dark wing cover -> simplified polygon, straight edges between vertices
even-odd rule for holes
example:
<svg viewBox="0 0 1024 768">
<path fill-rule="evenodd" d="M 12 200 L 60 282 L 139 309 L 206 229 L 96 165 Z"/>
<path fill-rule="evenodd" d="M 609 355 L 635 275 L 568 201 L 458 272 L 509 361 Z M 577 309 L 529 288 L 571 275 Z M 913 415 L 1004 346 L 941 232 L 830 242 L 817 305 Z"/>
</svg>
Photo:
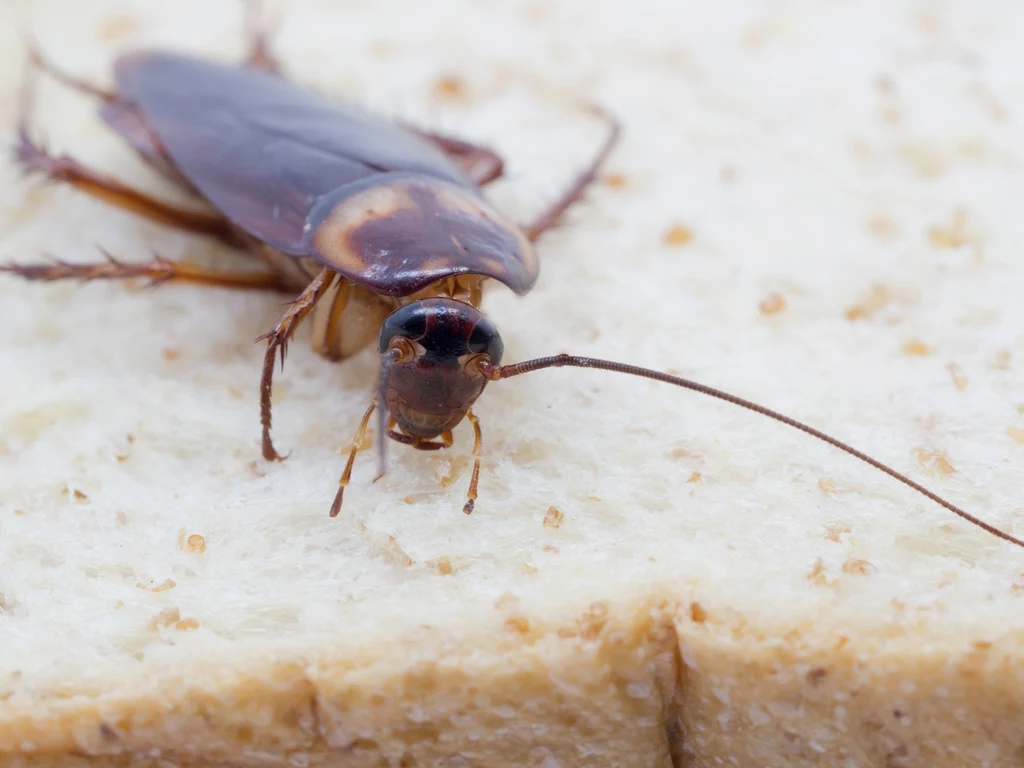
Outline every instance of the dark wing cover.
<svg viewBox="0 0 1024 768">
<path fill-rule="evenodd" d="M 157 135 L 177 169 L 219 210 L 235 224 L 271 246 L 291 255 L 304 255 L 303 230 L 309 212 L 317 198 L 348 183 L 383 172 L 413 171 L 475 189 L 463 170 L 438 149 L 409 131 L 333 102 L 272 75 L 173 54 L 141 53 L 120 57 L 115 68 L 118 94 L 141 110 L 150 129 Z"/>
</svg>

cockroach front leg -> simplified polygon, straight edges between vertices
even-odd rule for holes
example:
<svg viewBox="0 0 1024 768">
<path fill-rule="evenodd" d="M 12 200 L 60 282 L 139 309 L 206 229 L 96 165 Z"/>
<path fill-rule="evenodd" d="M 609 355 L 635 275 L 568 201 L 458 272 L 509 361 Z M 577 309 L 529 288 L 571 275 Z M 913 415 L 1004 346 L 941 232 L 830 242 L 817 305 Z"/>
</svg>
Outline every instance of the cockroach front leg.
<svg viewBox="0 0 1024 768">
<path fill-rule="evenodd" d="M 343 473 L 339 481 L 339 488 L 330 510 L 330 517 L 335 517 L 339 514 L 343 501 L 344 491 L 350 481 L 356 455 L 362 446 L 369 421 L 377 405 L 377 400 L 373 399 L 361 421 Z M 383 436 L 378 436 L 378 439 L 383 439 Z"/>
<path fill-rule="evenodd" d="M 274 363 L 279 348 L 282 368 L 286 357 L 287 343 L 297 327 L 309 314 L 318 300 L 324 295 L 336 273 L 325 267 L 299 296 L 290 304 L 288 309 L 272 330 L 257 339 L 257 341 L 268 340 L 261 381 L 261 398 L 262 450 L 264 458 L 268 460 L 280 460 L 284 459 L 275 449 L 270 435 L 271 423 L 271 398 Z"/>
<path fill-rule="evenodd" d="M 474 509 L 476 500 L 480 469 L 480 463 L 482 455 L 482 434 L 478 419 L 470 410 L 466 414 L 474 429 L 474 445 L 473 449 L 474 463 L 470 484 L 467 496 L 467 500 L 463 508 L 463 512 L 468 515 L 472 513 Z"/>
<path fill-rule="evenodd" d="M 595 181 L 602 166 L 618 141 L 621 131 L 620 123 L 612 115 L 597 107 L 591 107 L 593 111 L 605 120 L 608 125 L 609 131 L 607 138 L 586 169 L 577 175 L 566 191 L 543 211 L 524 230 L 531 242 L 535 241 L 545 232 L 557 225 L 568 208 L 581 199 L 589 186 Z"/>
<path fill-rule="evenodd" d="M 289 289 L 273 272 L 234 272 L 215 270 L 189 263 L 171 261 L 158 257 L 148 262 L 123 262 L 106 253 L 107 259 L 101 262 L 72 264 L 58 260 L 48 263 L 26 264 L 0 264 L 0 273 L 8 273 L 33 281 L 53 281 L 67 279 L 83 281 L 141 278 L 148 278 L 153 286 L 169 282 L 192 283 L 224 288 L 255 289 L 284 291 Z"/>
</svg>

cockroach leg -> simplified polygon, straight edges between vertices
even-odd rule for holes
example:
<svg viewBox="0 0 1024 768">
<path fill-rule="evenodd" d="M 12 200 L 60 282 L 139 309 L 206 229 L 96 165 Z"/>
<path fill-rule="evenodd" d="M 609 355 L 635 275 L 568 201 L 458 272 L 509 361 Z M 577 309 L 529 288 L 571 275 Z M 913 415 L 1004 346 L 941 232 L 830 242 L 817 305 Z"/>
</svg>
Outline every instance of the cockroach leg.
<svg viewBox="0 0 1024 768">
<path fill-rule="evenodd" d="M 270 74 L 279 75 L 283 72 L 280 62 L 271 52 L 269 42 L 268 25 L 265 20 L 261 2 L 257 0 L 246 0 L 244 4 L 245 10 L 245 23 L 246 33 L 249 43 L 249 52 L 243 64 L 247 68 L 260 70 Z"/>
<path fill-rule="evenodd" d="M 278 276 L 271 272 L 234 272 L 215 270 L 194 264 L 167 260 L 158 256 L 148 262 L 122 262 L 104 251 L 106 261 L 80 264 L 72 264 L 58 260 L 48 263 L 24 264 L 0 264 L 0 273 L 8 273 L 33 281 L 51 281 L 70 279 L 84 281 L 139 278 L 148 278 L 153 286 L 169 282 L 181 282 L 228 288 L 274 290 L 283 291 L 288 289 Z"/>
<path fill-rule="evenodd" d="M 466 413 L 474 429 L 474 445 L 473 450 L 474 462 L 467 500 L 463 508 L 463 512 L 468 515 L 472 513 L 474 509 L 476 500 L 480 469 L 480 463 L 482 455 L 482 434 L 478 419 L 470 410 Z"/>
<path fill-rule="evenodd" d="M 317 301 L 322 297 L 330 285 L 335 274 L 331 269 L 324 268 L 289 306 L 286 312 L 272 330 L 259 337 L 256 341 L 268 340 L 261 381 L 261 421 L 263 430 L 262 441 L 262 450 L 264 458 L 268 460 L 281 460 L 285 457 L 278 454 L 273 445 L 270 434 L 271 424 L 271 402 L 272 380 L 275 360 L 279 347 L 282 368 L 286 357 L 287 343 L 297 327 L 312 310 Z"/>
<path fill-rule="evenodd" d="M 336 517 L 339 513 L 342 505 L 344 491 L 349 483 L 356 456 L 363 444 L 369 421 L 377 405 L 377 401 L 375 397 L 363 416 L 356 435 L 344 470 L 339 482 L 339 488 L 330 510 L 330 517 Z M 383 440 L 383 435 L 377 438 Z"/>
<path fill-rule="evenodd" d="M 45 58 L 41 50 L 30 40 L 27 44 L 30 61 L 32 66 L 41 71 L 46 73 L 62 84 L 72 89 L 92 96 L 107 102 L 116 101 L 117 97 L 116 93 L 102 88 L 69 74 L 58 68 Z"/>
<path fill-rule="evenodd" d="M 541 213 L 530 225 L 524 227 L 524 231 L 531 242 L 537 240 L 543 233 L 557 225 L 568 208 L 581 199 L 586 190 L 595 180 L 602 166 L 618 141 L 621 131 L 621 126 L 618 120 L 601 108 L 595 106 L 590 109 L 607 122 L 609 132 L 603 144 L 586 169 L 577 176 L 562 196 Z"/>
<path fill-rule="evenodd" d="M 491 149 L 460 140 L 415 128 L 409 128 L 432 143 L 458 162 L 477 185 L 483 186 L 501 177 L 504 170 L 504 162 L 501 156 Z"/>
<path fill-rule="evenodd" d="M 237 246 L 241 243 L 225 217 L 179 208 L 153 198 L 126 185 L 115 179 L 92 170 L 69 156 L 55 157 L 31 140 L 24 126 L 21 126 L 14 155 L 16 161 L 27 174 L 35 173 L 43 175 L 50 181 L 66 183 L 91 196 L 159 223 L 179 228 L 191 232 L 215 237 L 230 245 Z"/>
</svg>

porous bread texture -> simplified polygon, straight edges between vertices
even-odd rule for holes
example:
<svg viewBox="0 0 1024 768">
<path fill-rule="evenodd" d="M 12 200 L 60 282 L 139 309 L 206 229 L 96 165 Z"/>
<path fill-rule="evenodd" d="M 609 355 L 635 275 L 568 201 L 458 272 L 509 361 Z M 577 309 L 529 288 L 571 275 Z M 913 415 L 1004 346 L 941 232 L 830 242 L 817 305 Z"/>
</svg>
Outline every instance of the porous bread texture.
<svg viewBox="0 0 1024 768">
<path fill-rule="evenodd" d="M 490 385 L 478 405 L 485 451 L 477 512 L 461 514 L 471 463 L 471 430 L 459 427 L 454 448 L 437 456 L 391 446 L 389 475 L 373 485 L 373 451 L 361 455 L 339 519 L 326 517 L 344 456 L 375 379 L 373 350 L 339 367 L 313 356 L 301 333 L 275 383 L 275 441 L 290 459 L 273 465 L 259 459 L 258 382 L 262 349 L 251 342 L 279 317 L 281 297 L 179 287 L 31 285 L 3 278 L 0 295 L 0 765 L 795 766 L 1010 766 L 1020 763 L 1024 552 L 979 531 L 852 459 L 775 423 L 673 388 L 597 372 L 554 370 Z M 1024 440 L 1021 172 L 1024 7 L 1008 2 L 921 5 L 882 1 L 796 7 L 675 3 L 335 3 L 313 0 L 286 4 L 275 46 L 296 79 L 379 110 L 496 146 L 509 164 L 491 199 L 521 221 L 552 197 L 600 140 L 599 128 L 575 103 L 592 97 L 624 118 L 626 135 L 600 185 L 540 247 L 541 282 L 524 300 L 494 286 L 485 301 L 512 361 L 569 350 L 678 372 L 757 400 L 844 438 L 1003 529 L 1020 535 Z M 45 1 L 0 6 L 0 119 L 13 127 L 24 52 L 16 31 L 28 27 L 61 66 L 105 84 L 117 52 L 154 45 L 228 59 L 241 55 L 239 7 L 186 0 L 160 7 L 117 0 Z M 183 258 L 229 268 L 251 263 L 209 243 L 134 218 L 66 189 L 22 183 L 9 163 L 0 174 L 2 258 L 95 260 L 99 243 L 122 259 Z M 44 83 L 37 124 L 52 145 L 166 199 L 188 202 L 145 169 L 93 116 L 94 104 Z"/>
</svg>

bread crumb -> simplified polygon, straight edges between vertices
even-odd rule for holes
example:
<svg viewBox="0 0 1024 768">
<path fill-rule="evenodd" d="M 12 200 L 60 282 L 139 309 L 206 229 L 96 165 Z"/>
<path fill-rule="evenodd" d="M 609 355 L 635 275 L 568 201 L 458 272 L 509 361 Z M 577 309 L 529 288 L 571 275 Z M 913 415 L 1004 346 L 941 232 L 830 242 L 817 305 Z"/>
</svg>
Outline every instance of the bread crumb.
<svg viewBox="0 0 1024 768">
<path fill-rule="evenodd" d="M 627 180 L 623 174 L 619 173 L 612 173 L 604 176 L 604 183 L 609 187 L 613 189 L 621 189 L 626 186 Z"/>
<path fill-rule="evenodd" d="M 442 488 L 448 487 L 460 477 L 464 469 L 468 466 L 469 460 L 468 456 L 464 455 L 459 455 L 452 458 L 438 456 L 432 457 L 433 469 L 436 476 Z"/>
<path fill-rule="evenodd" d="M 170 347 L 165 347 L 162 351 L 162 357 L 167 361 L 172 361 L 177 359 L 181 356 L 182 352 L 180 348 Z"/>
<path fill-rule="evenodd" d="M 504 622 L 505 630 L 521 634 L 527 634 L 530 630 L 530 622 L 526 617 L 520 616 L 508 617 Z"/>
<path fill-rule="evenodd" d="M 81 500 L 85 500 L 89 498 L 84 492 L 78 489 L 72 490 L 67 484 L 63 484 L 60 494 L 66 496 L 70 494 L 76 499 Z"/>
<path fill-rule="evenodd" d="M 495 603 L 495 607 L 500 610 L 516 607 L 519 602 L 519 597 L 514 593 L 510 591 L 507 591 L 501 595 Z"/>
<path fill-rule="evenodd" d="M 589 609 L 576 620 L 573 626 L 560 629 L 558 633 L 560 637 L 580 637 L 584 639 L 595 639 L 607 625 L 608 605 L 602 602 L 595 602 L 590 605 Z"/>
<path fill-rule="evenodd" d="M 818 558 L 806 578 L 810 582 L 818 586 L 828 586 L 834 581 L 826 576 L 825 569 L 822 559 Z"/>
<path fill-rule="evenodd" d="M 968 383 L 968 378 L 963 373 L 961 368 L 955 363 L 950 362 L 947 367 L 954 385 L 958 391 L 962 392 L 966 390 Z"/>
<path fill-rule="evenodd" d="M 852 530 L 848 527 L 842 527 L 842 528 L 830 526 L 826 528 L 825 538 L 836 543 L 840 543 L 843 534 L 849 534 Z"/>
<path fill-rule="evenodd" d="M 98 36 L 98 40 L 104 43 L 108 43 L 136 32 L 141 26 L 139 20 L 135 17 L 124 14 L 118 14 L 110 17 L 104 21 L 99 30 Z"/>
<path fill-rule="evenodd" d="M 953 223 L 949 226 L 934 226 L 928 230 L 928 237 L 933 246 L 939 248 L 958 248 L 969 242 L 966 232 L 966 211 L 960 207 L 954 212 Z"/>
<path fill-rule="evenodd" d="M 869 561 L 856 558 L 846 559 L 842 566 L 843 572 L 855 575 L 866 575 L 878 571 Z"/>
<path fill-rule="evenodd" d="M 523 563 L 520 568 L 520 572 L 525 575 L 532 575 L 538 572 L 538 569 L 530 563 Z"/>
<path fill-rule="evenodd" d="M 943 455 L 937 452 L 923 449 L 918 449 L 914 451 L 919 464 L 926 469 L 931 469 L 935 472 L 941 475 L 949 475 L 955 473 L 955 469 Z"/>
<path fill-rule="evenodd" d="M 978 651 L 987 651 L 991 649 L 993 644 L 989 641 L 973 641 L 971 644 L 972 648 Z"/>
<path fill-rule="evenodd" d="M 806 679 L 809 684 L 813 686 L 818 686 L 827 675 L 827 669 L 820 667 L 815 667 L 808 671 L 806 675 Z"/>
<path fill-rule="evenodd" d="M 697 602 L 690 602 L 690 616 L 692 621 L 696 623 L 704 623 L 707 619 L 707 613 L 703 607 Z"/>
<path fill-rule="evenodd" d="M 826 477 L 818 479 L 818 486 L 820 490 L 827 494 L 832 495 L 837 493 L 837 488 L 834 481 Z"/>
<path fill-rule="evenodd" d="M 872 317 L 892 301 L 894 297 L 889 289 L 881 284 L 873 284 L 863 297 L 845 311 L 845 316 L 848 320 L 853 321 L 864 318 Z"/>
<path fill-rule="evenodd" d="M 438 78 L 434 84 L 434 93 L 436 97 L 456 101 L 466 99 L 466 89 L 462 80 L 454 75 L 446 75 Z"/>
<path fill-rule="evenodd" d="M 395 51 L 395 45 L 391 40 L 385 39 L 376 39 L 370 45 L 370 50 L 372 55 L 377 58 L 387 58 L 392 56 Z"/>
<path fill-rule="evenodd" d="M 1012 426 L 1007 428 L 1006 432 L 1008 436 L 1018 443 L 1024 444 L 1024 429 Z"/>
<path fill-rule="evenodd" d="M 773 292 L 766 297 L 759 305 L 759 309 L 762 314 L 769 315 L 777 314 L 783 311 L 786 307 L 785 299 L 778 292 Z"/>
<path fill-rule="evenodd" d="M 450 558 L 446 556 L 439 558 L 437 565 L 438 571 L 443 575 L 450 575 L 453 573 L 453 569 Z"/>
<path fill-rule="evenodd" d="M 24 511 L 19 509 L 14 509 L 12 513 L 16 516 L 25 516 L 28 514 Z"/>
<path fill-rule="evenodd" d="M 192 534 L 188 536 L 186 544 L 188 549 L 191 553 L 201 554 L 206 552 L 206 543 L 204 537 L 198 534 Z"/>
<path fill-rule="evenodd" d="M 542 548 L 544 552 L 554 553 L 558 553 L 559 549 L 556 545 L 550 544 L 545 544 Z"/>
<path fill-rule="evenodd" d="M 167 579 L 159 585 L 153 587 L 148 591 L 155 592 L 160 592 L 167 591 L 174 588 L 176 586 L 176 582 L 171 579 Z"/>
<path fill-rule="evenodd" d="M 170 626 L 175 624 L 181 620 L 180 612 L 178 608 L 166 608 L 159 612 L 149 623 L 149 628 L 155 630 L 164 627 Z"/>
<path fill-rule="evenodd" d="M 693 241 L 694 237 L 694 232 L 683 224 L 675 223 L 663 234 L 663 240 L 665 244 L 675 247 L 681 247 L 686 245 Z"/>
<path fill-rule="evenodd" d="M 899 228 L 896 222 L 891 218 L 884 216 L 876 216 L 868 220 L 866 225 L 869 232 L 878 239 L 884 241 L 890 240 L 898 234 Z"/>
<path fill-rule="evenodd" d="M 702 478 L 700 472 L 693 471 L 690 477 L 685 483 L 692 484 L 700 482 Z"/>
<path fill-rule="evenodd" d="M 920 340 L 915 338 L 907 341 L 903 344 L 902 349 L 903 353 L 909 356 L 927 356 L 931 351 L 927 344 Z"/>
<path fill-rule="evenodd" d="M 186 618 L 175 623 L 174 628 L 180 631 L 189 631 L 197 629 L 199 627 L 199 623 L 196 619 L 190 618 Z"/>
<path fill-rule="evenodd" d="M 560 527 L 564 518 L 564 514 L 559 510 L 553 506 L 550 506 L 546 512 L 543 520 L 543 524 L 545 527 L 556 528 L 556 529 Z"/>
</svg>

